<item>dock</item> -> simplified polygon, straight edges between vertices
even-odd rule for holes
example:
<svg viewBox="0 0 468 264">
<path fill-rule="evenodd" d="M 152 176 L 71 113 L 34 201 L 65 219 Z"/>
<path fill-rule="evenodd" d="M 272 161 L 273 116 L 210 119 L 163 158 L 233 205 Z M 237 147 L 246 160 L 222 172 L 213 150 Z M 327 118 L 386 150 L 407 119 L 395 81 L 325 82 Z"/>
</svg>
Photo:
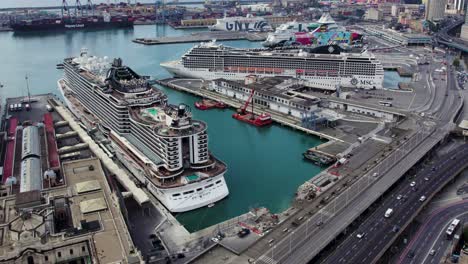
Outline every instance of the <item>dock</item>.
<svg viewBox="0 0 468 264">
<path fill-rule="evenodd" d="M 137 38 L 132 41 L 139 44 L 150 45 L 173 44 L 180 43 L 184 43 L 205 42 L 215 40 L 223 41 L 232 40 L 242 40 L 257 41 L 261 41 L 265 40 L 267 36 L 267 32 L 237 32 L 215 31 L 205 31 L 201 32 L 196 32 L 189 35 L 170 37 L 146 38 Z"/>
<path fill-rule="evenodd" d="M 157 80 L 156 83 L 163 86 L 188 93 L 205 98 L 217 101 L 221 101 L 230 106 L 236 109 L 244 105 L 244 102 L 239 100 L 235 100 L 204 88 L 203 89 L 204 81 L 199 79 L 164 79 L 162 80 Z M 255 106 L 255 111 L 260 112 L 266 112 L 272 116 L 272 120 L 282 125 L 288 126 L 293 129 L 301 131 L 307 134 L 311 134 L 317 136 L 321 139 L 325 139 L 333 141 L 343 142 L 343 140 L 339 138 L 316 131 L 306 128 L 301 126 L 301 120 L 288 116 L 283 115 L 283 114 L 266 109 Z M 190 81 L 192 86 L 192 87 L 185 87 L 174 82 L 179 80 Z M 200 87 L 193 87 L 194 83 L 200 83 Z"/>
</svg>

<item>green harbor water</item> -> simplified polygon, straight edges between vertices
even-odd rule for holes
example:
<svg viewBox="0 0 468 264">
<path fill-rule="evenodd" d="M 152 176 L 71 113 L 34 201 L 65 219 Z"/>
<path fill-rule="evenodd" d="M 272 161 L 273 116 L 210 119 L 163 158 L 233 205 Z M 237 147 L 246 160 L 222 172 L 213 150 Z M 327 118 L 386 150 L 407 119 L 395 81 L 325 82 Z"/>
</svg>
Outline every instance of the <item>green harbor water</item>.
<svg viewBox="0 0 468 264">
<path fill-rule="evenodd" d="M 271 127 L 259 129 L 231 118 L 232 110 L 199 111 L 192 107 L 195 118 L 208 122 L 209 141 L 211 151 L 228 165 L 228 171 L 225 177 L 231 194 L 211 208 L 205 208 L 177 215 L 177 219 L 190 231 L 194 231 L 218 223 L 246 212 L 251 208 L 265 206 L 274 212 L 280 212 L 288 207 L 298 186 L 306 180 L 312 178 L 320 172 L 320 168 L 302 159 L 302 153 L 307 149 L 318 145 L 324 142 L 315 137 L 308 136 L 290 129 L 275 125 Z M 15 34 L 11 32 L 0 33 L 1 62 L 0 67 L 0 83 L 4 85 L 1 91 L 2 100 L 8 97 L 23 96 L 27 94 L 25 76 L 28 75 L 32 94 L 53 93 L 58 94 L 56 81 L 63 75 L 62 71 L 56 69 L 56 64 L 61 63 L 64 57 L 76 56 L 82 48 L 87 48 L 91 54 L 99 56 L 120 57 L 138 73 L 156 78 L 171 77 L 159 66 L 160 62 L 179 59 L 193 44 L 182 44 L 147 46 L 132 43 L 131 40 L 138 37 L 149 37 L 187 34 L 191 31 L 179 31 L 166 26 L 136 26 L 134 30 L 113 30 L 86 32 Z M 199 98 L 161 87 L 168 95 L 171 103 L 185 103 L 190 106 Z M 259 47 L 260 43 L 245 41 L 227 41 L 223 44 L 239 47 Z M 390 83 L 398 82 L 398 78 L 391 77 Z"/>
</svg>

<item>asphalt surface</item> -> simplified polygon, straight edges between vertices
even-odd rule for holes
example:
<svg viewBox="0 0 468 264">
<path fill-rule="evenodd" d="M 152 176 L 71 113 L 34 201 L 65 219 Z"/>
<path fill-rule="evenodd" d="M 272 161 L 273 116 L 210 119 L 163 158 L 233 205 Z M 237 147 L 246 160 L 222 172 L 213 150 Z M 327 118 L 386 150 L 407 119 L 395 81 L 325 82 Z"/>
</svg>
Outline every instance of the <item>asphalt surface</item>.
<svg viewBox="0 0 468 264">
<path fill-rule="evenodd" d="M 425 187 L 424 180 L 422 186 L 425 188 L 420 188 L 415 192 L 411 192 L 411 188 L 408 184 L 397 187 L 393 192 L 394 197 L 387 198 L 377 210 L 362 223 L 355 233 L 349 235 L 347 239 L 342 243 L 336 251 L 326 259 L 325 263 L 368 263 L 373 260 L 376 261 L 387 247 L 393 242 L 402 226 L 409 222 L 415 215 L 411 213 L 419 209 L 421 205 L 419 199 L 423 194 L 427 197 L 435 190 L 439 189 L 444 178 L 443 175 L 437 177 L 437 183 L 430 179 L 431 187 Z M 446 131 L 452 127 L 451 122 L 454 116 L 454 110 L 461 101 L 455 79 L 450 68 L 446 77 L 446 85 L 437 85 L 438 89 L 435 89 L 434 98 L 430 103 L 430 107 L 433 121 L 438 124 L 439 130 Z M 383 217 L 385 211 L 393 206 L 403 210 L 394 209 L 394 213 L 398 216 L 396 220 L 387 219 Z M 412 195 L 403 205 L 401 200 L 395 198 L 398 194 L 407 195 L 409 188 Z M 363 232 L 367 233 L 365 239 L 358 239 L 356 235 Z M 420 175 L 419 181 L 425 177 Z M 395 228 L 399 230 L 395 232 L 391 230 Z M 457 163 L 455 160 L 451 163 Z M 424 175 L 428 172 L 422 172 Z M 345 253 L 341 252 L 346 249 Z"/>
<path fill-rule="evenodd" d="M 384 199 L 378 209 L 373 213 L 363 222 L 359 226 L 356 231 L 351 234 L 323 263 L 370 263 L 377 260 L 378 256 L 387 245 L 391 244 L 393 240 L 398 234 L 401 228 L 414 217 L 416 212 L 422 208 L 430 199 L 420 202 L 421 196 L 430 197 L 435 194 L 440 188 L 460 171 L 468 166 L 468 145 L 463 145 L 438 159 L 434 165 L 427 167 L 418 173 L 412 178 L 408 179 L 405 183 L 398 186 Z M 384 215 L 388 208 L 393 208 L 393 215 L 387 218 Z M 364 238 L 358 238 L 357 234 L 365 234 Z M 417 184 L 413 187 L 409 184 L 413 181 Z M 405 198 L 397 199 L 398 195 L 402 195 Z"/>
<path fill-rule="evenodd" d="M 400 256 L 397 263 L 400 264 L 423 264 L 440 263 L 445 257 L 445 253 L 448 247 L 452 245 L 452 240 L 446 238 L 445 231 L 454 218 L 460 219 L 462 223 L 468 221 L 468 200 L 463 200 L 439 209 L 432 214 L 422 225 L 415 237 L 410 242 L 405 250 Z M 433 249 L 435 250 L 435 254 L 431 256 L 429 253 Z M 410 252 L 415 256 L 410 257 Z"/>
</svg>

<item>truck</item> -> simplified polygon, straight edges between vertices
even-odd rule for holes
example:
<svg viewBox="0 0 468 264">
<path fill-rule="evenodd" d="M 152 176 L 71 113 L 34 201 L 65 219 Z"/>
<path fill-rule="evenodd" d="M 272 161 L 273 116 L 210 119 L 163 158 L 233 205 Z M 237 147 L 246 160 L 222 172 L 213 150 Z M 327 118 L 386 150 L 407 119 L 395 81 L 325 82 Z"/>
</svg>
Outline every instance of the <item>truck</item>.
<svg viewBox="0 0 468 264">
<path fill-rule="evenodd" d="M 393 209 L 392 208 L 388 208 L 386 211 L 384 216 L 387 218 L 389 218 L 393 213 Z"/>
</svg>

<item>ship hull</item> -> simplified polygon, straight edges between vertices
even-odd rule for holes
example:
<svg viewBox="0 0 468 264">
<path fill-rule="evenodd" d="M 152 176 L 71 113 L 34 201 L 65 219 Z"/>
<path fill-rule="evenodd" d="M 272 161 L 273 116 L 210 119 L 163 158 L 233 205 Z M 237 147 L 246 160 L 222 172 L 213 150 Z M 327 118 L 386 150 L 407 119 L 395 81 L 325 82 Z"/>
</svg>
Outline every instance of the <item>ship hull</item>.
<svg viewBox="0 0 468 264">
<path fill-rule="evenodd" d="M 71 23 L 49 24 L 14 24 L 10 27 L 16 32 L 23 32 L 46 31 L 58 31 L 81 30 L 105 29 L 120 28 L 133 28 L 133 21 L 121 21 L 117 22 L 110 22 L 78 23 Z"/>
<path fill-rule="evenodd" d="M 179 61 L 171 61 L 173 62 L 162 63 L 161 66 L 167 71 L 176 77 L 200 79 L 209 80 L 213 80 L 222 78 L 230 80 L 245 80 L 246 77 L 253 74 L 260 77 L 268 77 L 283 76 L 301 79 L 305 80 L 304 84 L 311 87 L 334 90 L 338 84 L 342 87 L 352 88 L 375 89 L 383 89 L 383 76 L 377 76 L 357 75 L 346 77 L 330 77 L 325 79 L 320 76 L 311 76 L 297 75 L 295 70 L 285 70 L 282 74 L 273 73 L 269 74 L 260 72 L 241 72 L 211 71 L 207 69 L 197 68 L 186 69 Z M 367 84 L 359 84 L 357 85 L 353 84 L 354 80 L 365 80 Z"/>
</svg>

